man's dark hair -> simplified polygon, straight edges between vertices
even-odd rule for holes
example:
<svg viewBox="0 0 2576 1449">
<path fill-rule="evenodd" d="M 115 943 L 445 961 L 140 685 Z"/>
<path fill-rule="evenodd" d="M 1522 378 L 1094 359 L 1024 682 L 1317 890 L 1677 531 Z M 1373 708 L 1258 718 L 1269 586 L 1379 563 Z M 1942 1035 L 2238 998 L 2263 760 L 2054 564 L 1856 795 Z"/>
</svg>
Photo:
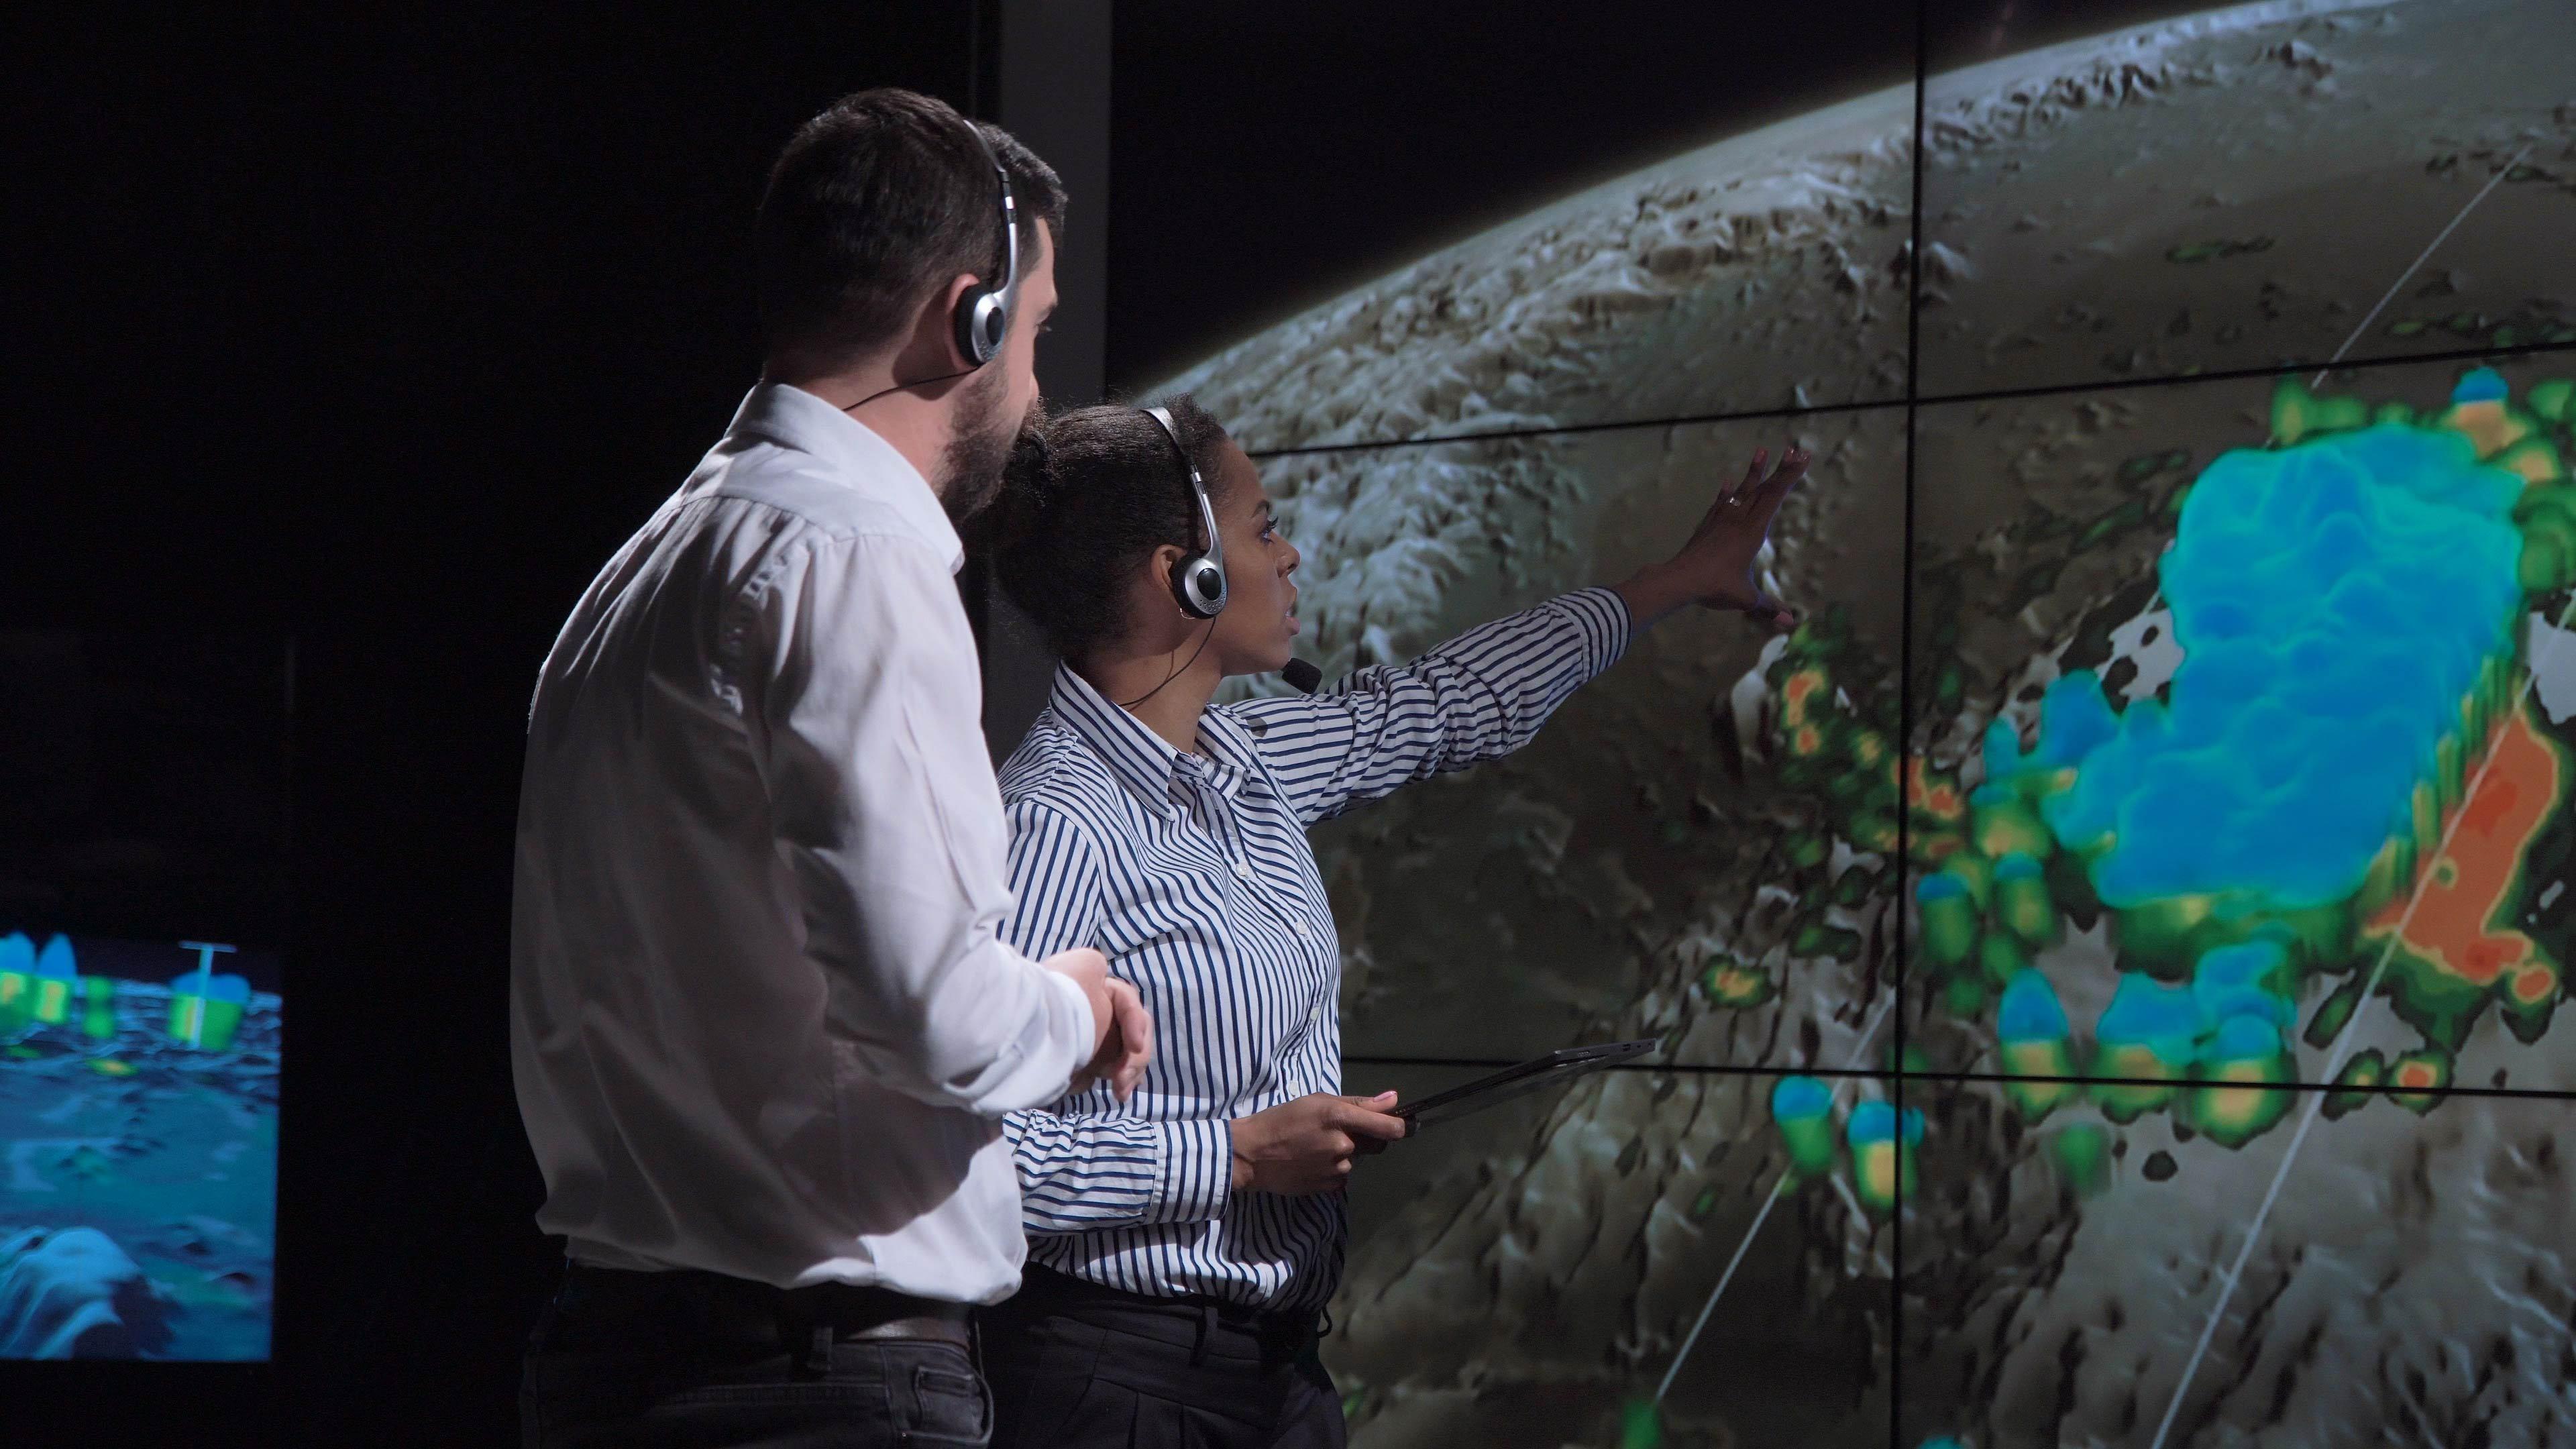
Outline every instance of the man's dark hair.
<svg viewBox="0 0 2576 1449">
<path fill-rule="evenodd" d="M 772 168 L 755 224 L 754 253 L 760 313 L 769 352 L 829 367 L 893 342 L 911 321 L 928 292 L 962 273 L 993 281 L 1003 254 L 996 179 L 957 111 L 935 99 L 893 87 L 845 96 L 801 127 Z M 1056 172 L 1001 128 L 981 124 L 979 131 L 1009 174 L 1020 217 L 1021 273 L 1035 264 L 1041 221 L 1060 239 L 1066 198 Z"/>
<path fill-rule="evenodd" d="M 1070 410 L 1024 430 L 1007 469 L 990 548 L 996 576 L 1010 598 L 1037 621 L 1054 651 L 1067 660 L 1081 661 L 1121 631 L 1124 592 L 1135 568 L 1160 545 L 1205 548 L 1185 468 L 1159 426 L 1134 407 L 1107 405 Z M 1166 401 L 1179 437 L 1218 507 L 1227 490 L 1221 465 L 1227 433 L 1184 394 Z"/>
</svg>

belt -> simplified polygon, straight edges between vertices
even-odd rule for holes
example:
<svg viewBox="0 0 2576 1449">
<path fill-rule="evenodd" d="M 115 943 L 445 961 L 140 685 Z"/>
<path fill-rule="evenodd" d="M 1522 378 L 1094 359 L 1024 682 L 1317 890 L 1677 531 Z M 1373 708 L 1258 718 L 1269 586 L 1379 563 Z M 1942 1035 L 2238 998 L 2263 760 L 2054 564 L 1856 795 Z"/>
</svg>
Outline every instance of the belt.
<svg viewBox="0 0 2576 1449">
<path fill-rule="evenodd" d="M 567 1264 L 562 1300 L 568 1309 L 586 1314 L 685 1319 L 703 1331 L 730 1337 L 777 1338 L 795 1343 L 821 1330 L 840 1340 L 919 1340 L 971 1347 L 968 1305 L 918 1297 L 879 1287 L 830 1283 L 789 1289 L 700 1270 L 636 1271 L 602 1268 L 574 1262 Z"/>
<path fill-rule="evenodd" d="M 1311 1346 L 1319 1334 L 1319 1315 L 1314 1311 L 1281 1310 L 1231 1302 L 1201 1295 L 1155 1297 L 1110 1287 L 1032 1263 L 1024 1269 L 1021 1292 L 984 1313 L 991 1319 L 1014 1320 L 1055 1312 L 1204 1352 L 1211 1335 L 1222 1330 L 1252 1341 L 1264 1354 L 1293 1357 Z"/>
<path fill-rule="evenodd" d="M 967 1320 L 934 1316 L 918 1315 L 886 1320 L 864 1328 L 840 1331 L 839 1336 L 845 1339 L 876 1339 L 932 1341 L 950 1343 L 963 1348 L 972 1347 Z"/>
</svg>

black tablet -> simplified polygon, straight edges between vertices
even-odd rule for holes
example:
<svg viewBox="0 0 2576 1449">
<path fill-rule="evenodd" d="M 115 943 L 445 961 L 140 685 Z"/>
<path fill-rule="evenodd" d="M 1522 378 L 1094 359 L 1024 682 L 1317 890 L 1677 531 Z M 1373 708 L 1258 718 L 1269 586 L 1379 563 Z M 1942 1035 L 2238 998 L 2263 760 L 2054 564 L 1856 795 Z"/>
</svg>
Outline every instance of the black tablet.
<svg viewBox="0 0 2576 1449">
<path fill-rule="evenodd" d="M 1412 1136 L 1430 1123 L 1462 1116 L 1532 1092 L 1564 1084 L 1581 1075 L 1642 1056 L 1661 1044 L 1657 1038 L 1562 1049 L 1417 1101 L 1399 1105 L 1392 1114 L 1407 1119 Z"/>
</svg>

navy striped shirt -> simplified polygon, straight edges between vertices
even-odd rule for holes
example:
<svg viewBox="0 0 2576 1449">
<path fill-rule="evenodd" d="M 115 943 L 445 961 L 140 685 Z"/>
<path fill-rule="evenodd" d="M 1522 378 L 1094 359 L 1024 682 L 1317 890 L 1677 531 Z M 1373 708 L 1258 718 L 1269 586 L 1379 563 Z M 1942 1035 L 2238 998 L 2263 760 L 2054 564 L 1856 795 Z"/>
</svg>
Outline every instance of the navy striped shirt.
<svg viewBox="0 0 2576 1449">
<path fill-rule="evenodd" d="M 1474 629 L 1406 666 L 1367 668 L 1317 693 L 1211 707 L 1200 719 L 1200 753 L 1179 753 L 1069 669 L 1058 670 L 1050 703 L 1000 774 L 1011 827 L 1010 882 L 1017 904 L 1003 937 L 1033 958 L 1092 945 L 1140 992 L 1157 1023 L 1155 1058 L 1127 1104 L 1099 1086 L 1004 1120 L 1017 1162 L 1032 1260 L 1099 1283 L 1156 1297 L 1194 1294 L 1300 1311 L 1322 1306 L 1338 1283 L 1347 1218 L 1340 1194 L 1300 1198 L 1231 1190 L 1230 1121 L 1311 1093 L 1340 1091 L 1340 948 L 1306 827 L 1407 783 L 1505 754 L 1528 742 L 1555 708 L 1624 652 L 1631 620 L 1615 592 L 1592 588 Z"/>
</svg>

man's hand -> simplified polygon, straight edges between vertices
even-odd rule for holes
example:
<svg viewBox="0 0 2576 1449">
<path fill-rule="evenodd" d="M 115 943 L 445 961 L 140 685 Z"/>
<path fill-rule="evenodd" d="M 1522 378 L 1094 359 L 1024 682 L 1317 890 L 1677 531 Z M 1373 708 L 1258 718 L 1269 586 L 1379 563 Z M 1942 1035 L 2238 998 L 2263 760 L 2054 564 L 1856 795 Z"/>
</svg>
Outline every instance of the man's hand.
<svg viewBox="0 0 2576 1449">
<path fill-rule="evenodd" d="M 1766 476 L 1769 449 L 1758 449 L 1741 483 L 1720 493 L 1683 547 L 1669 562 L 1648 568 L 1616 588 L 1640 627 L 1687 603 L 1743 612 L 1749 618 L 1784 633 L 1796 624 L 1794 614 L 1761 590 L 1754 565 L 1781 502 L 1804 476 L 1811 457 L 1802 449 L 1789 447 Z"/>
<path fill-rule="evenodd" d="M 1385 1143 L 1408 1135 L 1409 1123 L 1387 1112 L 1396 1104 L 1396 1092 L 1386 1092 L 1372 1098 L 1312 1094 L 1231 1122 L 1234 1190 L 1255 1189 L 1295 1197 L 1340 1190 L 1351 1171 L 1355 1154 L 1382 1151 Z"/>
<path fill-rule="evenodd" d="M 1081 986 L 1092 1007 L 1094 1039 L 1091 1056 L 1072 1078 L 1069 1090 L 1079 1091 L 1095 1081 L 1106 1079 L 1120 1102 L 1129 1099 L 1151 1058 L 1153 1031 L 1151 1017 L 1132 985 L 1108 975 L 1106 958 L 1094 948 L 1074 948 L 1040 962 L 1042 968 L 1068 976 Z"/>
<path fill-rule="evenodd" d="M 1151 1058 L 1153 1042 L 1153 1020 L 1133 985 L 1111 976 L 1106 983 L 1112 1009 L 1112 1026 L 1092 1059 L 1073 1079 L 1073 1089 L 1079 1090 L 1093 1082 L 1106 1080 L 1118 1101 L 1127 1102 L 1140 1081 Z"/>
</svg>

